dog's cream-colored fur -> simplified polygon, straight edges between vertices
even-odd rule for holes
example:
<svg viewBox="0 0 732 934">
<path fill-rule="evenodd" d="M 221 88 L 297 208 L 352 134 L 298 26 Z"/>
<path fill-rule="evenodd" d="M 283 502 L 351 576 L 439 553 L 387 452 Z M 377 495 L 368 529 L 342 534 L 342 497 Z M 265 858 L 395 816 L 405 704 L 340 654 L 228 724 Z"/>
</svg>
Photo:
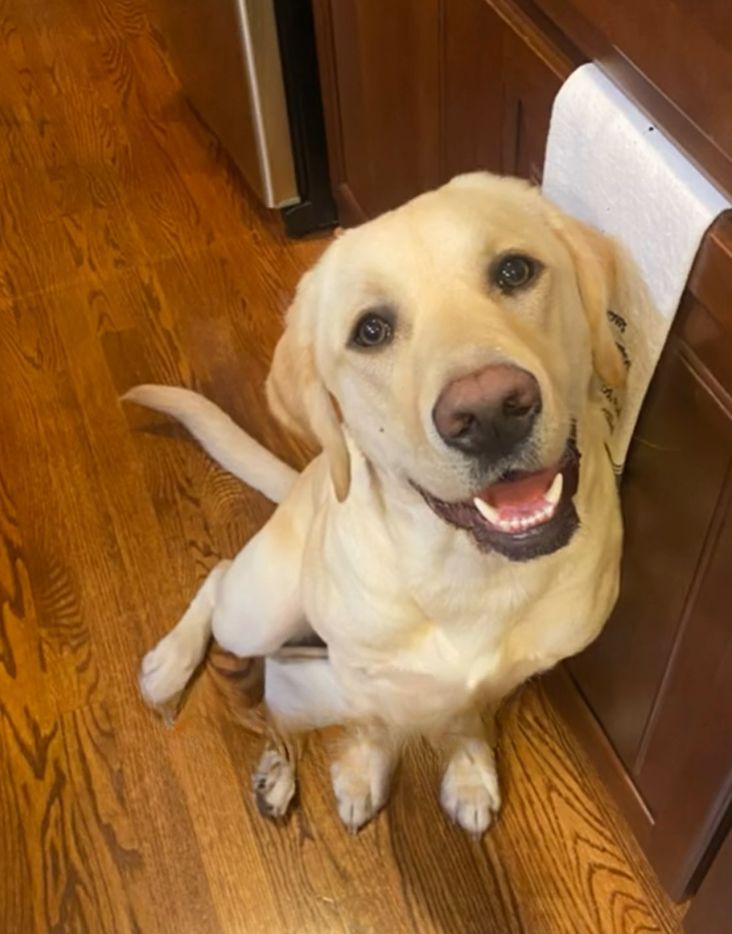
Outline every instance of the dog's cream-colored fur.
<svg viewBox="0 0 732 934">
<path fill-rule="evenodd" d="M 357 829 L 383 807 L 401 739 L 424 734 L 447 752 L 440 799 L 447 813 L 470 833 L 483 833 L 500 804 L 494 757 L 479 716 L 529 678 L 582 649 L 599 633 L 617 597 L 621 528 L 615 481 L 605 447 L 607 428 L 599 406 L 598 383 L 621 384 L 624 370 L 605 318 L 615 276 L 613 243 L 557 211 L 534 189 L 516 180 L 475 173 L 464 176 L 336 239 L 300 285 L 275 354 L 267 389 L 271 409 L 287 426 L 316 441 L 323 450 L 300 475 L 273 457 L 208 401 L 182 388 L 138 386 L 126 398 L 180 418 L 219 462 L 281 505 L 231 563 L 223 563 L 211 573 L 181 621 L 143 660 L 140 685 L 147 702 L 161 707 L 179 695 L 204 653 L 211 633 L 222 648 L 242 656 L 267 656 L 265 697 L 269 715 L 283 732 L 344 723 L 347 737 L 331 771 L 338 811 L 347 827 Z M 446 523 L 429 508 L 414 484 L 445 501 L 465 500 L 477 492 L 464 455 L 444 445 L 431 420 L 435 401 L 449 381 L 497 361 L 507 361 L 533 374 L 541 389 L 542 411 L 534 432 L 534 454 L 543 466 L 558 462 L 573 425 L 581 455 L 580 484 L 574 500 L 581 524 L 568 545 L 549 555 L 518 563 L 478 549 L 469 534 Z M 527 253 L 544 264 L 534 287 L 509 297 L 490 285 L 487 272 L 493 258 L 505 251 Z M 362 310 L 388 304 L 398 320 L 392 345 L 374 353 L 349 347 L 349 336 Z M 270 814 L 284 814 L 294 791 L 294 764 L 269 749 L 258 767 Z M 281 658 L 280 646 L 314 631 L 327 643 L 327 658 Z"/>
</svg>

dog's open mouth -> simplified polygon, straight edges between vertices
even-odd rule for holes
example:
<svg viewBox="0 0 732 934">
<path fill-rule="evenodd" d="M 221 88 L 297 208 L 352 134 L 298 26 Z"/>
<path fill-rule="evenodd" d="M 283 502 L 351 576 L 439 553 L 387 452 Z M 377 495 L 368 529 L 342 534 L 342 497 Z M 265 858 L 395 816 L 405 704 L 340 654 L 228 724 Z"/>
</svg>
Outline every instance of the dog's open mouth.
<svg viewBox="0 0 732 934">
<path fill-rule="evenodd" d="M 523 561 L 549 554 L 568 544 L 580 523 L 573 501 L 579 482 L 579 453 L 573 440 L 569 440 L 561 461 L 555 466 L 534 472 L 510 471 L 497 481 L 477 493 L 472 499 L 458 502 L 445 502 L 420 489 L 425 500 L 435 513 L 447 522 L 469 532 L 482 550 L 493 550 L 514 561 Z"/>
</svg>

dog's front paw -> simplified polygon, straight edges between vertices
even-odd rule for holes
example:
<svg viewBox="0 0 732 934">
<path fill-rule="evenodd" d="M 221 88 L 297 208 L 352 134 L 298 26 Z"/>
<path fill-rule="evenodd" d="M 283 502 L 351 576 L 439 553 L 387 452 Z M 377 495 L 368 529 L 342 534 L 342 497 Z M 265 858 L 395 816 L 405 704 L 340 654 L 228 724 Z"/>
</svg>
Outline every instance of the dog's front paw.
<svg viewBox="0 0 732 934">
<path fill-rule="evenodd" d="M 199 645 L 191 646 L 174 630 L 163 638 L 153 649 L 144 656 L 139 673 L 139 687 L 144 700 L 150 706 L 158 710 L 167 721 L 172 719 L 179 699 L 200 659 Z"/>
<path fill-rule="evenodd" d="M 362 741 L 348 747 L 344 753 L 331 767 L 331 775 L 338 813 L 342 822 L 350 832 L 355 833 L 368 822 L 383 808 L 387 801 L 391 771 L 391 761 L 387 752 L 367 741 Z"/>
<path fill-rule="evenodd" d="M 258 809 L 263 816 L 277 820 L 285 817 L 296 790 L 296 780 L 294 767 L 288 758 L 276 748 L 267 748 L 263 754 L 253 775 L 252 782 Z"/>
<path fill-rule="evenodd" d="M 475 837 L 480 837 L 489 827 L 501 804 L 500 792 L 493 753 L 487 743 L 479 740 L 472 740 L 461 746 L 451 759 L 443 777 L 440 798 L 443 809 L 454 822 Z"/>
</svg>

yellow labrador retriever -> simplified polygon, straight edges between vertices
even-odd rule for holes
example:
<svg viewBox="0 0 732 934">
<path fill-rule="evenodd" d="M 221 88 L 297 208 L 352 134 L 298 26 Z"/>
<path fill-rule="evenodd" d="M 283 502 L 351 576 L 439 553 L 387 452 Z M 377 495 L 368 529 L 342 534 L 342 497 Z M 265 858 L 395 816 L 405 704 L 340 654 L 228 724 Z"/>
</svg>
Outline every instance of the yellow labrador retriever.
<svg viewBox="0 0 732 934">
<path fill-rule="evenodd" d="M 615 480 L 605 448 L 607 428 L 599 402 L 600 384 L 620 385 L 625 371 L 605 317 L 614 276 L 614 249 L 609 240 L 563 215 L 523 181 L 470 173 L 342 236 L 301 281 L 266 384 L 270 407 L 286 426 L 317 441 L 323 452 L 299 475 L 251 439 L 210 402 L 182 388 L 141 386 L 126 398 L 178 417 L 222 465 L 281 505 L 235 559 L 214 569 L 180 622 L 144 659 L 140 679 L 143 696 L 156 707 L 177 696 L 204 655 L 211 633 L 223 648 L 243 657 L 266 656 L 266 709 L 280 731 L 295 732 L 337 723 L 346 726 L 345 739 L 331 771 L 339 815 L 352 831 L 362 826 L 385 804 L 399 743 L 412 735 L 423 734 L 447 752 L 440 799 L 449 816 L 472 834 L 485 832 L 500 804 L 494 757 L 480 716 L 528 678 L 582 649 L 599 633 L 617 597 L 621 528 Z M 267 748 L 254 775 L 260 808 L 272 817 L 284 815 L 295 791 L 294 763 L 280 747 Z M 280 649 L 316 635 L 328 649 L 319 658 L 288 657 Z"/>
</svg>

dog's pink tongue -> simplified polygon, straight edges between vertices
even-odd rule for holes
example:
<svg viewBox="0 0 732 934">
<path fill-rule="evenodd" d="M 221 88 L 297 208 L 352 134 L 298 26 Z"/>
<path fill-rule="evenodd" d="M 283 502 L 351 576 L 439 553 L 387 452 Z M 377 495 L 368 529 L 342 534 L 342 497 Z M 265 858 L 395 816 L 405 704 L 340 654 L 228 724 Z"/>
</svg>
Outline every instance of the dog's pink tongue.
<svg viewBox="0 0 732 934">
<path fill-rule="evenodd" d="M 545 494 L 557 473 L 556 467 L 493 484 L 481 491 L 479 497 L 497 510 L 529 510 L 543 503 Z"/>
</svg>

